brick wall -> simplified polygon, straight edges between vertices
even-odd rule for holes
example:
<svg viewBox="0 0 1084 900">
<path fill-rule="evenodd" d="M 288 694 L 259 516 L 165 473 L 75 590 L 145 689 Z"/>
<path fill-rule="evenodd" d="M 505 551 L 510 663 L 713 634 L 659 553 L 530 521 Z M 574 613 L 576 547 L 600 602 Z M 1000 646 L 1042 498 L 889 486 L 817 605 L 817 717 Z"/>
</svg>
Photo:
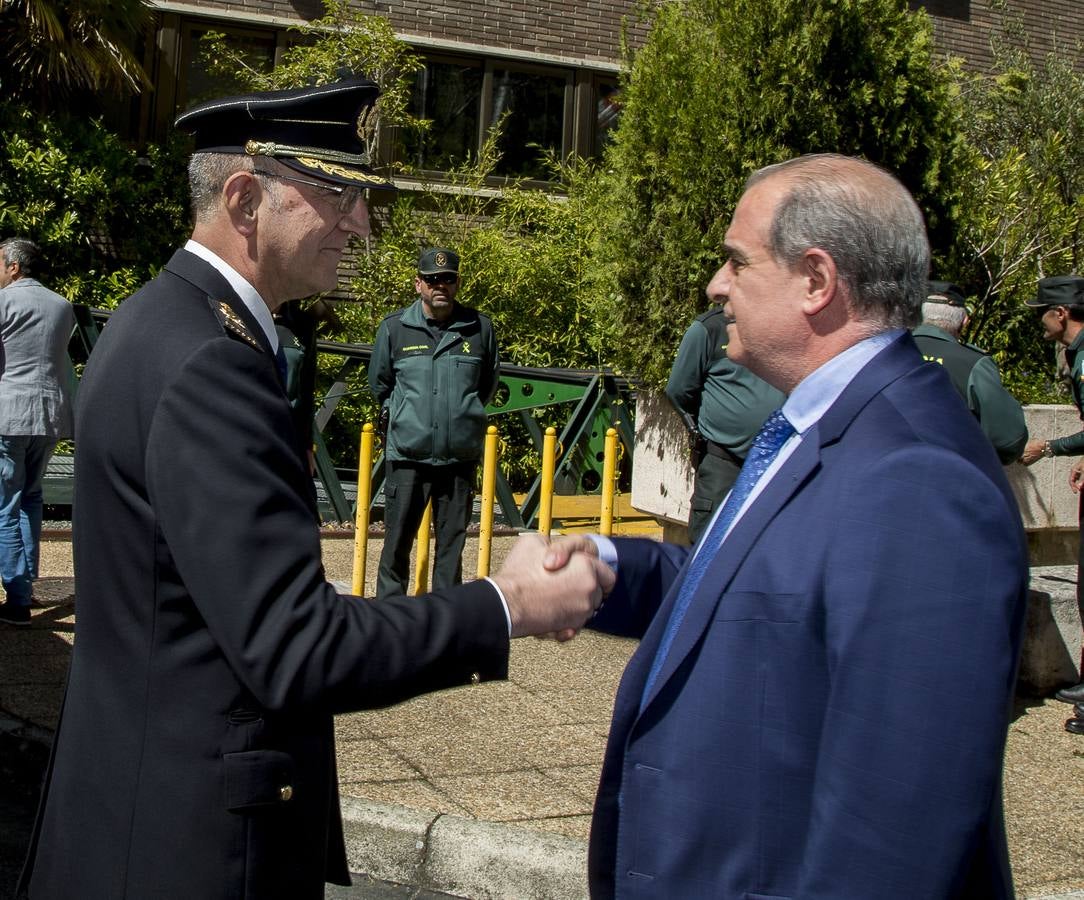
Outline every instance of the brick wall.
<svg viewBox="0 0 1084 900">
<path fill-rule="evenodd" d="M 499 5 L 490 0 L 356 0 L 359 10 L 386 17 L 403 37 L 473 44 L 504 50 L 611 63 L 619 62 L 622 21 L 628 19 L 632 44 L 639 44 L 647 30 L 634 18 L 635 0 L 503 0 Z M 972 67 L 987 70 L 991 62 L 990 40 L 1000 23 L 1000 15 L 993 10 L 993 0 L 912 0 L 912 5 L 926 7 L 934 17 L 936 44 L 946 52 L 965 57 Z M 1065 47 L 1084 39 L 1084 0 L 1010 0 L 1025 22 L 1035 60 L 1039 60 L 1054 47 L 1054 37 Z M 319 0 L 191 0 L 183 5 L 190 9 L 224 10 L 234 15 L 272 16 L 284 22 L 310 20 L 323 14 Z"/>
<path fill-rule="evenodd" d="M 991 0 L 971 0 L 960 5 L 965 14 L 959 17 L 934 17 L 935 36 L 938 47 L 951 54 L 964 57 L 972 68 L 988 70 L 992 62 L 991 39 L 1001 27 L 1001 14 L 994 11 Z M 1056 40 L 1062 50 L 1084 40 L 1084 0 L 1017 0 L 1013 5 L 1022 16 L 1029 36 L 1030 47 L 1033 58 L 1039 63 L 1053 48 Z M 1084 67 L 1084 61 L 1080 53 L 1076 53 L 1076 64 Z"/>
<path fill-rule="evenodd" d="M 361 11 L 387 18 L 399 34 L 407 38 L 439 39 L 500 49 L 576 59 L 615 63 L 619 60 L 622 20 L 629 16 L 634 41 L 645 33 L 644 26 L 634 21 L 635 0 L 551 0 L 543 3 L 536 0 L 503 0 L 499 5 L 490 0 L 437 0 L 431 3 L 412 0 L 359 0 L 354 5 Z M 195 0 L 190 6 L 238 13 L 247 12 L 291 20 L 316 18 L 321 14 L 322 5 L 314 0 L 243 0 L 239 2 L 212 2 L 208 0 Z"/>
</svg>

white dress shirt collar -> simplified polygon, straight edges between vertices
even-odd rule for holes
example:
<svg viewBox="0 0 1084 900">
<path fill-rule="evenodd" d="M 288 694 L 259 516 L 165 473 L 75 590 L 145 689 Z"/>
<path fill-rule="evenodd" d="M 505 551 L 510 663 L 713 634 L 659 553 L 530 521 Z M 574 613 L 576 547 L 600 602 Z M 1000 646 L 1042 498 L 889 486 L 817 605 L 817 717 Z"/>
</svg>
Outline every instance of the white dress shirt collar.
<svg viewBox="0 0 1084 900">
<path fill-rule="evenodd" d="M 231 266 L 215 253 L 196 241 L 189 239 L 183 249 L 203 259 L 224 277 L 259 324 L 267 339 L 273 353 L 278 353 L 279 341 L 270 309 L 256 289 Z"/>
<path fill-rule="evenodd" d="M 822 417 L 863 367 L 887 346 L 902 335 L 903 329 L 893 329 L 875 335 L 859 342 L 825 363 L 801 381 L 790 394 L 782 408 L 783 412 L 799 434 L 803 434 Z"/>
</svg>

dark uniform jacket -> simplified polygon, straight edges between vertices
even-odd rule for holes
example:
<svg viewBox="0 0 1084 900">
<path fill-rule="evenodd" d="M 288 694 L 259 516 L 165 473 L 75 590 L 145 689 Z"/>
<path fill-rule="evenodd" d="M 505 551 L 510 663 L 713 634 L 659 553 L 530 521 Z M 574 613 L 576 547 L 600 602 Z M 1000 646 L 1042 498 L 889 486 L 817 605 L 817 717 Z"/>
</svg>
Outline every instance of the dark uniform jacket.
<svg viewBox="0 0 1084 900">
<path fill-rule="evenodd" d="M 665 393 L 677 409 L 690 417 L 705 438 L 723 447 L 740 458 L 744 458 L 753 438 L 769 415 L 783 404 L 786 396 L 744 367 L 732 362 L 727 355 L 728 340 L 725 315 L 721 306 L 715 306 L 695 319 L 684 335 L 670 373 Z"/>
<path fill-rule="evenodd" d="M 1003 388 L 996 364 L 989 355 L 973 345 L 962 343 L 947 332 L 935 326 L 924 324 L 914 328 L 913 334 L 915 341 L 926 360 L 941 365 L 949 376 L 955 389 L 978 420 L 981 428 L 993 445 L 1003 466 L 1020 458 L 1026 444 L 1028 435 L 1023 411 L 1019 402 Z"/>
<path fill-rule="evenodd" d="M 79 397 L 73 533 L 79 620 L 69 680 L 26 873 L 33 898 L 78 897 L 82 900 L 254 898 L 322 898 L 324 879 L 348 883 L 335 768 L 332 714 L 392 703 L 426 690 L 507 675 L 508 624 L 496 590 L 483 581 L 429 596 L 375 603 L 336 594 L 321 566 L 314 492 L 273 357 L 260 329 L 220 274 L 196 256 L 180 250 L 157 278 L 124 303 L 106 326 L 87 366 Z"/>
<path fill-rule="evenodd" d="M 1065 357 L 1070 377 L 1069 384 L 1074 404 L 1084 419 L 1084 353 L 1081 352 L 1084 347 L 1084 331 L 1081 331 L 1066 350 Z M 1054 454 L 1059 456 L 1084 454 L 1084 430 L 1049 442 Z"/>
<path fill-rule="evenodd" d="M 429 329 L 420 299 L 409 307 L 386 316 L 378 329 L 369 369 L 369 384 L 377 400 L 390 409 L 386 459 L 396 462 L 408 461 L 437 465 L 476 460 L 481 456 L 487 421 L 485 408 L 498 386 L 499 357 L 490 319 L 474 310 L 457 303 L 452 317 L 443 331 Z"/>
</svg>

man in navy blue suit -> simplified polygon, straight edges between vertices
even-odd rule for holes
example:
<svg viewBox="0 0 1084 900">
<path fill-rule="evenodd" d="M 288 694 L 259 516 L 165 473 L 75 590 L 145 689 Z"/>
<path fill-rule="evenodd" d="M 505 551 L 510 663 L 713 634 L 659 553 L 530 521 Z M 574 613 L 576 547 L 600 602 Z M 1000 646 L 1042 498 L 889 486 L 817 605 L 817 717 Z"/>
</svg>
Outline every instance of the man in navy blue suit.
<svg viewBox="0 0 1084 900">
<path fill-rule="evenodd" d="M 617 584 L 591 625 L 601 630 L 643 638 L 619 688 L 592 826 L 589 873 L 593 897 L 831 898 L 1001 898 L 1013 896 L 1001 806 L 1001 767 L 1026 602 L 1027 556 L 1018 510 L 993 449 L 939 367 L 925 365 L 910 335 L 926 293 L 929 251 L 922 215 L 906 189 L 886 171 L 858 159 L 819 154 L 768 167 L 751 176 L 725 237 L 726 262 L 706 288 L 712 302 L 726 302 L 730 356 L 788 395 L 758 456 L 756 482 L 744 471 L 698 547 L 684 548 L 641 539 L 596 540 L 600 555 L 617 568 Z M 552 546 L 547 564 L 559 567 L 568 547 L 584 546 L 585 538 L 569 538 Z"/>
</svg>

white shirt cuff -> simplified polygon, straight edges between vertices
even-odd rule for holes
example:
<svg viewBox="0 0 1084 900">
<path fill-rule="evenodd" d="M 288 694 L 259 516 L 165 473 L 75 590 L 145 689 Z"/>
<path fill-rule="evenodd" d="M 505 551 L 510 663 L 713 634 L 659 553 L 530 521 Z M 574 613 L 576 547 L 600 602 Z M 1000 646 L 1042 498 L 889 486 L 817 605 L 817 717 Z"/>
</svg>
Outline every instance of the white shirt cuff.
<svg viewBox="0 0 1084 900">
<path fill-rule="evenodd" d="M 618 556 L 615 544 L 608 537 L 596 534 L 589 534 L 585 535 L 595 543 L 598 550 L 600 560 L 607 564 L 615 574 L 618 572 Z"/>
<path fill-rule="evenodd" d="M 507 601 L 501 590 L 497 584 L 492 578 L 485 576 L 484 578 L 496 591 L 501 602 L 506 618 L 509 636 L 511 636 L 512 626 L 510 614 Z"/>
</svg>

